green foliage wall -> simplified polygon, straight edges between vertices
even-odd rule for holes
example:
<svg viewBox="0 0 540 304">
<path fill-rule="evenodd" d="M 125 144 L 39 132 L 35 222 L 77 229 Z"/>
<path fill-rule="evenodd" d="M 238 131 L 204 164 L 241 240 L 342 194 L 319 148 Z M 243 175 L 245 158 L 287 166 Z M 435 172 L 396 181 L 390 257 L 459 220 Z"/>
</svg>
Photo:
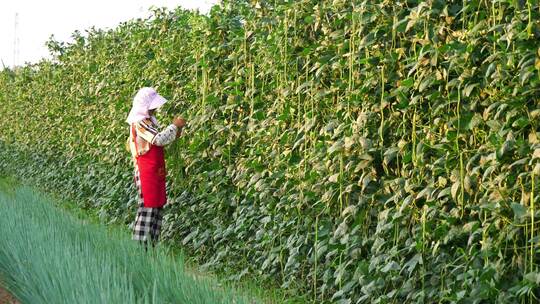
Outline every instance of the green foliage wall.
<svg viewBox="0 0 540 304">
<path fill-rule="evenodd" d="M 91 30 L 85 35 L 75 33 L 72 45 L 49 41 L 54 60 L 2 72 L 0 80 L 0 169 L 73 197 L 86 206 L 96 208 L 109 220 L 129 222 L 134 214 L 135 192 L 133 187 L 129 154 L 123 149 L 128 130 L 124 121 L 137 88 L 150 84 L 171 100 L 160 119 L 165 122 L 180 111 L 191 121 L 184 137 L 167 150 L 170 200 L 163 236 L 195 252 L 207 266 L 233 269 L 239 277 L 251 273 L 303 291 L 310 300 L 346 303 L 428 302 L 532 302 L 539 296 L 538 247 L 539 238 L 537 205 L 540 149 L 538 127 L 540 88 L 540 6 L 537 1 L 436 1 L 300 1 L 225 1 L 207 17 L 180 10 L 173 12 L 158 10 L 149 20 L 133 20 L 109 31 Z"/>
</svg>

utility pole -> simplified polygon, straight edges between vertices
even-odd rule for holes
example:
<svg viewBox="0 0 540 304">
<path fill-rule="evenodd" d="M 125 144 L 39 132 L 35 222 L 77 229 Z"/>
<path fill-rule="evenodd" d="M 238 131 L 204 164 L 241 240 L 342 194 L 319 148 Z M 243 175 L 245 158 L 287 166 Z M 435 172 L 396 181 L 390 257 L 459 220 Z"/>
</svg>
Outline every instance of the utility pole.
<svg viewBox="0 0 540 304">
<path fill-rule="evenodd" d="M 18 64 L 20 53 L 20 41 L 18 36 L 19 16 L 18 11 L 16 14 L 15 12 L 14 32 L 14 36 L 13 55 L 13 69 Z"/>
</svg>

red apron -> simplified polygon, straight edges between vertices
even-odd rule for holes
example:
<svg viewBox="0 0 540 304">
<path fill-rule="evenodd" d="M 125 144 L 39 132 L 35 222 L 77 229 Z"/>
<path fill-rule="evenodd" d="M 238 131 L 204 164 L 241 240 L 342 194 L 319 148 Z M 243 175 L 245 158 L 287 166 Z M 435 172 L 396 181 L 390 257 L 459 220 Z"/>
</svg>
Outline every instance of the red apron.
<svg viewBox="0 0 540 304">
<path fill-rule="evenodd" d="M 166 172 L 164 154 L 164 150 L 162 146 L 151 145 L 149 151 L 142 155 L 137 155 L 137 163 L 139 172 L 141 188 L 144 203 L 144 207 L 151 208 L 156 208 L 163 207 L 166 203 Z M 135 147 L 137 147 L 135 131 L 133 127 L 133 139 L 135 143 Z"/>
</svg>

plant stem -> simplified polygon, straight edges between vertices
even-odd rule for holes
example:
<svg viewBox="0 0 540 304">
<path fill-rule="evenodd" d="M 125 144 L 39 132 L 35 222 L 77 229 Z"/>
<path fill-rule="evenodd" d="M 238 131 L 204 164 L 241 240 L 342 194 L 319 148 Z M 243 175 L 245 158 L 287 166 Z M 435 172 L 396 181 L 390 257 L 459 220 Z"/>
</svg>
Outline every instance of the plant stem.
<svg viewBox="0 0 540 304">
<path fill-rule="evenodd" d="M 423 261 L 425 257 L 425 253 L 426 233 L 426 219 L 427 207 L 426 204 L 423 208 L 422 213 L 422 253 Z M 425 288 L 425 263 L 423 263 L 422 266 L 422 289 L 424 292 Z"/>
<path fill-rule="evenodd" d="M 530 206 L 531 228 L 531 232 L 530 239 L 533 243 L 531 243 L 530 252 L 530 272 L 534 271 L 534 240 L 534 236 L 535 212 L 535 175 L 534 170 L 531 175 L 531 187 Z"/>
<path fill-rule="evenodd" d="M 416 148 L 417 142 L 416 144 L 417 139 L 416 134 L 416 126 L 417 114 L 417 110 L 416 112 L 417 107 L 415 104 L 414 106 L 413 118 L 412 123 L 412 145 L 411 149 L 412 157 L 412 162 L 415 167 L 416 165 Z"/>
<path fill-rule="evenodd" d="M 379 134 L 381 142 L 381 147 L 385 146 L 384 145 L 384 106 L 383 108 L 384 103 L 385 85 L 384 87 L 385 82 L 384 75 L 384 66 L 382 66 L 381 69 L 381 94 L 380 105 L 381 121 L 380 125 Z"/>
<path fill-rule="evenodd" d="M 529 0 L 527 0 L 528 12 L 528 19 L 527 32 L 527 36 L 529 39 L 532 35 L 532 8 L 531 1 Z"/>
<path fill-rule="evenodd" d="M 464 213 L 464 175 L 463 154 L 460 150 L 459 139 L 460 135 L 461 123 L 460 109 L 461 105 L 461 85 L 458 86 L 457 113 L 457 123 L 456 138 L 455 143 L 457 152 L 459 156 L 460 166 L 460 189 L 459 204 L 461 208 L 461 217 L 463 217 Z"/>
<path fill-rule="evenodd" d="M 317 275 L 318 255 L 318 229 L 319 217 L 317 214 L 315 221 L 315 234 L 314 255 L 314 261 L 313 290 L 313 302 L 315 303 L 317 299 Z"/>
</svg>

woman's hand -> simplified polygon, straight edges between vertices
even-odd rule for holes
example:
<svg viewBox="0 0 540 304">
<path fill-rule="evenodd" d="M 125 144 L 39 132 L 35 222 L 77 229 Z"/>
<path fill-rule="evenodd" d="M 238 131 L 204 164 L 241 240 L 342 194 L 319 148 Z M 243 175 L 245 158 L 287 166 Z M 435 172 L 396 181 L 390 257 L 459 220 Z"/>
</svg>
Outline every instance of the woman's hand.
<svg viewBox="0 0 540 304">
<path fill-rule="evenodd" d="M 186 125 L 186 121 L 183 118 L 179 117 L 175 117 L 173 120 L 173 124 L 178 128 L 176 136 L 176 138 L 180 137 L 182 132 L 183 127 Z"/>
<path fill-rule="evenodd" d="M 179 117 L 175 117 L 173 120 L 173 124 L 179 128 L 183 128 L 186 124 L 186 122 L 183 118 Z"/>
</svg>

